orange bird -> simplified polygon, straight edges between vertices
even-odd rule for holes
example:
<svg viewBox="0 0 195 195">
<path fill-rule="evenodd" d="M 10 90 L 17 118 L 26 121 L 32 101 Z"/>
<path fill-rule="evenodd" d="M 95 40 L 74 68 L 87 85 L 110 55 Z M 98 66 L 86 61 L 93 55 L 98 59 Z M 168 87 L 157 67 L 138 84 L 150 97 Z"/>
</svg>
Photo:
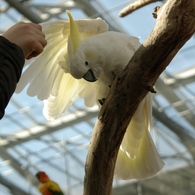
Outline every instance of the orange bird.
<svg viewBox="0 0 195 195">
<path fill-rule="evenodd" d="M 46 173 L 42 171 L 39 171 L 36 175 L 37 178 L 41 184 L 39 187 L 39 191 L 40 191 L 42 195 L 64 195 L 64 194 L 60 188 L 58 184 L 51 180 L 50 179 Z"/>
</svg>

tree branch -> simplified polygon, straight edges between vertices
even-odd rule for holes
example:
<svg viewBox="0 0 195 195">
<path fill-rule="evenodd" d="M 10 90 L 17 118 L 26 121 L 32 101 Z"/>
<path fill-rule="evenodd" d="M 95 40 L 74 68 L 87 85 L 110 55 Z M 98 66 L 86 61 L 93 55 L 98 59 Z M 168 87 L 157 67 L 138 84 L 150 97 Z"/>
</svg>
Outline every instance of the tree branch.
<svg viewBox="0 0 195 195">
<path fill-rule="evenodd" d="M 119 16 L 122 17 L 124 17 L 138 9 L 152 3 L 159 1 L 164 1 L 162 0 L 135 0 L 135 1 L 131 3 L 122 10 L 119 12 Z"/>
<path fill-rule="evenodd" d="M 157 22 L 153 30 L 149 36 L 135 53 L 128 65 L 122 73 L 118 75 L 113 84 L 110 92 L 100 112 L 98 121 L 94 129 L 87 157 L 86 165 L 85 169 L 86 173 L 84 183 L 84 195 L 110 195 L 111 193 L 114 168 L 118 151 L 126 129 L 135 111 L 139 104 L 148 92 L 148 87 L 153 86 L 159 76 L 168 65 L 179 50 L 192 35 L 195 31 L 195 1 L 189 0 L 168 0 L 162 7 L 158 13 Z"/>
</svg>

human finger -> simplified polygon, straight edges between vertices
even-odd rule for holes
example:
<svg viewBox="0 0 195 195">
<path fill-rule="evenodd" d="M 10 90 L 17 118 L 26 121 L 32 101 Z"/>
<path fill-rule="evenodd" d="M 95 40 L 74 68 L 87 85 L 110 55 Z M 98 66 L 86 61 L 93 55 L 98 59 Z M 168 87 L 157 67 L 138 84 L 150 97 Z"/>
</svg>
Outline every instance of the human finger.
<svg viewBox="0 0 195 195">
<path fill-rule="evenodd" d="M 36 57 L 37 56 L 41 53 L 43 52 L 44 48 L 44 47 L 46 44 L 46 42 L 44 40 L 44 39 L 40 41 L 35 41 L 37 42 L 33 44 L 33 47 L 31 51 L 27 57 L 26 55 L 26 59 L 31 59 L 32 57 Z"/>
</svg>

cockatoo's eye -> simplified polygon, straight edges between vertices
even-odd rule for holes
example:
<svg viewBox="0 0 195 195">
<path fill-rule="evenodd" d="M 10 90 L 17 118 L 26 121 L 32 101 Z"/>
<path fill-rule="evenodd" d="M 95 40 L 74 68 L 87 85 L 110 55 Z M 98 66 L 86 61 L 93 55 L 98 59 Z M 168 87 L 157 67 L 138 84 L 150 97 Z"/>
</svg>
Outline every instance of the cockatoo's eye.
<svg viewBox="0 0 195 195">
<path fill-rule="evenodd" d="M 88 61 L 85 61 L 85 66 L 88 66 L 89 65 Z"/>
</svg>

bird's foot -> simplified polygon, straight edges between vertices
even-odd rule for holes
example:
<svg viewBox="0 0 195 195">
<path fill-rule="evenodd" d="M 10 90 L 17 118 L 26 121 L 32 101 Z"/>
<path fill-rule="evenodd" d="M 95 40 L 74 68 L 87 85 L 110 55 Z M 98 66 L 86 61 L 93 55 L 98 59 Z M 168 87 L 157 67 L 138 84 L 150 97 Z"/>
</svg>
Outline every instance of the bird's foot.
<svg viewBox="0 0 195 195">
<path fill-rule="evenodd" d="M 147 86 L 147 90 L 153 93 L 157 93 L 156 92 L 153 86 Z"/>
<path fill-rule="evenodd" d="M 102 107 L 103 103 L 104 105 L 105 99 L 105 98 L 101 98 L 103 99 L 98 99 L 98 101 Z"/>
</svg>

